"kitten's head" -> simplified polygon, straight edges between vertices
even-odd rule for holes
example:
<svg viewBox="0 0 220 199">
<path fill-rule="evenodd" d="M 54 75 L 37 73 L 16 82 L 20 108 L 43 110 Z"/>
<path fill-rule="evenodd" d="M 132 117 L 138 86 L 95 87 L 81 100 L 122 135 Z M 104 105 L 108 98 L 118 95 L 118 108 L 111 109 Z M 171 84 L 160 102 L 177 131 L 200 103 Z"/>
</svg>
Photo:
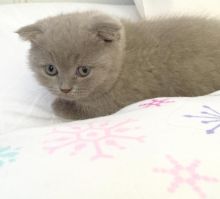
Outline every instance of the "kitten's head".
<svg viewBox="0 0 220 199">
<path fill-rule="evenodd" d="M 120 72 L 125 40 L 124 30 L 120 21 L 109 16 L 95 12 L 83 12 L 79 13 L 61 15 L 44 19 L 39 21 L 34 24 L 21 28 L 17 32 L 23 39 L 31 42 L 31 47 L 29 55 L 30 64 L 37 78 L 41 84 L 45 86 L 53 93 L 62 98 L 70 100 L 85 100 L 89 98 L 92 99 L 109 91 L 117 80 Z"/>
</svg>

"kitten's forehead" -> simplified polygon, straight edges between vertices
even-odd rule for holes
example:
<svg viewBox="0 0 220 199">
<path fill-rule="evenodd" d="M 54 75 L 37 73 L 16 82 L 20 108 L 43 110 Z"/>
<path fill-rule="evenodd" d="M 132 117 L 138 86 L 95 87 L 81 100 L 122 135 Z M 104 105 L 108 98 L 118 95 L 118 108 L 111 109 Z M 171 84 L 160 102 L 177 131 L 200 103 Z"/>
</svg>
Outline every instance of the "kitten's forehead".
<svg viewBox="0 0 220 199">
<path fill-rule="evenodd" d="M 74 58 L 78 56 L 76 55 L 88 53 L 98 50 L 98 46 L 95 44 L 95 40 L 89 32 L 87 28 L 90 22 L 88 14 L 92 15 L 91 13 L 85 14 L 87 13 L 79 13 L 75 14 L 67 15 L 62 15 L 55 17 L 49 18 L 41 22 L 44 29 L 44 34 L 41 36 L 40 41 L 41 45 L 51 52 L 55 54 L 64 58 L 70 57 Z"/>
<path fill-rule="evenodd" d="M 86 32 L 81 27 L 80 21 L 79 21 L 78 17 L 74 18 L 75 17 L 61 16 L 59 17 L 51 18 L 44 21 L 44 33 L 42 36 L 43 43 L 49 45 L 55 44 L 56 45 L 60 45 L 64 47 L 74 46 L 78 44 L 83 42 L 84 39 L 85 41 Z"/>
</svg>

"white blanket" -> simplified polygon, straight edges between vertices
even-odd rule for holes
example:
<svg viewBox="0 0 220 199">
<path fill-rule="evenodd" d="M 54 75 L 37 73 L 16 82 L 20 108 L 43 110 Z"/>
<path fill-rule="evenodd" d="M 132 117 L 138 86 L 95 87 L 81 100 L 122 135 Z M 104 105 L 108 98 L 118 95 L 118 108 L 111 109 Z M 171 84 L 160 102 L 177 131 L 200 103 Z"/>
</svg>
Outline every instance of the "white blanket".
<svg viewBox="0 0 220 199">
<path fill-rule="evenodd" d="M 165 98 L 151 99 L 133 104 L 110 116 L 74 122 L 61 120 L 52 113 L 50 106 L 53 97 L 36 83 L 25 63 L 28 45 L 20 41 L 11 31 L 33 19 L 35 9 L 30 10 L 25 6 L 15 12 L 16 17 L 5 13 L 12 11 L 14 7 L 7 8 L 3 6 L 0 11 L 0 26 L 0 52 L 1 58 L 0 91 L 0 198 L 5 199 L 220 199 L 220 191 L 220 92 L 201 97 L 183 98 Z M 123 10 L 119 14 L 137 19 L 136 10 L 132 7 L 126 6 L 121 9 L 115 7 L 110 8 L 117 14 L 116 10 Z M 52 8 L 48 5 L 38 6 L 40 14 L 44 15 L 46 11 L 59 10 L 58 5 Z M 79 4 L 66 4 L 66 10 Z"/>
<path fill-rule="evenodd" d="M 220 199 L 220 193 L 220 105 L 220 96 L 205 96 L 194 98 L 162 98 L 148 100 L 134 104 L 111 116 L 82 121 L 64 123 L 42 128 L 31 128 L 0 135 L 0 197 L 6 199 L 37 199 L 41 198 L 50 199 L 86 199 L 90 198 L 95 199 L 149 199 L 165 199 Z"/>
</svg>

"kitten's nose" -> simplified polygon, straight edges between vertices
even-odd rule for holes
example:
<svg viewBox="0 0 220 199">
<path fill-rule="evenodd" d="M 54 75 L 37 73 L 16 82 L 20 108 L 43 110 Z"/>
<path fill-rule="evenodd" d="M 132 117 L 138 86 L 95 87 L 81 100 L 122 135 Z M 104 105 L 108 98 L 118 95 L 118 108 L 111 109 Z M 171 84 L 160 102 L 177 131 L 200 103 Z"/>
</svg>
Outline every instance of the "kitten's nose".
<svg viewBox="0 0 220 199">
<path fill-rule="evenodd" d="M 69 93 L 72 89 L 73 88 L 66 89 L 60 88 L 60 90 L 64 93 Z"/>
</svg>

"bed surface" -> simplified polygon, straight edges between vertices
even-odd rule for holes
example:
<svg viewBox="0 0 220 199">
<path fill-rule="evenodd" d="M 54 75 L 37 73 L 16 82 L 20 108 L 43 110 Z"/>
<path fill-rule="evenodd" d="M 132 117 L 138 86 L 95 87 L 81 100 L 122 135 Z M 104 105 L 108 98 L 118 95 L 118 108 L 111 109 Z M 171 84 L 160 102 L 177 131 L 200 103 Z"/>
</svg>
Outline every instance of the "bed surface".
<svg viewBox="0 0 220 199">
<path fill-rule="evenodd" d="M 50 107 L 53 97 L 43 88 L 38 85 L 30 72 L 26 58 L 29 45 L 21 41 L 14 32 L 21 26 L 29 24 L 40 18 L 58 13 L 95 8 L 112 14 L 129 18 L 133 20 L 139 19 L 135 6 L 117 6 L 90 4 L 65 3 L 67 4 L 46 4 L 14 5 L 0 6 L 0 54 L 1 58 L 0 67 L 0 195 L 1 199 L 74 199 L 187 199 L 220 199 L 220 93 L 220 91 L 206 96 L 186 98 L 179 97 L 175 98 L 161 98 L 145 100 L 131 105 L 110 116 L 80 121 L 69 121 L 58 118 L 53 113 Z"/>
</svg>

